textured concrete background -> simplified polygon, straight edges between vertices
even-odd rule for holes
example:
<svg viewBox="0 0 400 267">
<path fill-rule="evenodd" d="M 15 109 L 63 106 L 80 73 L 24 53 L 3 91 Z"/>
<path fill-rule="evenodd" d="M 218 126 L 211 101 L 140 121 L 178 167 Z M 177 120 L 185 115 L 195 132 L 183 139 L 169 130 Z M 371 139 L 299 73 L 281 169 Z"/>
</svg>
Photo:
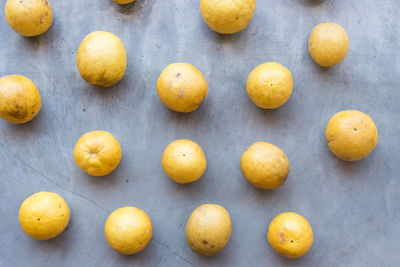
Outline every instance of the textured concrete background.
<svg viewBox="0 0 400 267">
<path fill-rule="evenodd" d="M 337 266 L 397 266 L 399 261 L 398 246 L 400 235 L 399 191 L 400 83 L 400 26 L 400 2 L 396 0 L 325 0 L 258 0 L 253 21 L 245 31 L 231 36 L 221 36 L 209 30 L 199 14 L 198 0 L 137 0 L 135 4 L 121 7 L 108 0 L 51 0 L 55 15 L 55 21 L 50 31 L 42 36 L 30 39 L 19 36 L 9 28 L 1 11 L 0 18 L 0 75 L 21 74 L 32 79 L 41 92 L 43 107 L 37 118 L 25 125 L 14 125 L 0 121 L 0 266 Z M 84 36 L 94 30 L 112 31 L 122 39 L 128 51 L 128 68 L 124 79 L 113 88 L 103 89 L 87 85 L 80 77 L 76 67 L 76 50 Z M 361 162 L 349 163 L 337 159 L 329 152 L 324 139 L 325 126 L 331 116 L 342 109 L 357 109 L 370 115 L 378 126 L 379 142 L 374 152 Z M 165 66 L 176 61 L 190 62 L 202 71 L 209 83 L 209 95 L 195 113 L 184 115 L 170 111 L 163 106 L 156 95 L 156 79 Z M 71 207 L 71 221 L 65 232 L 53 240 L 37 242 L 23 233 L 18 222 L 18 209 L 23 200 L 33 193 L 44 190 L 59 193 Z M 190 214 L 198 205 L 209 202 L 223 205 L 230 213 L 233 224 L 231 239 L 226 248 L 214 257 L 201 257 L 190 250 L 185 241 L 185 223 Z M 123 256 L 113 251 L 106 243 L 103 232 L 104 222 L 111 211 L 126 205 L 133 205 L 143 209 L 151 216 L 155 235 L 146 250 L 136 256 Z M 254 189 L 243 177 L 239 165 L 241 154 L 251 143 L 262 140 L 277 144 L 287 155 L 291 164 L 291 171 L 285 186 L 271 192 Z M 291 69 L 294 77 L 294 92 L 288 103 L 278 110 L 267 111 L 256 108 L 245 94 L 246 77 L 257 64 L 274 60 Z M 107 177 L 97 178 L 87 176 L 74 163 L 72 153 L 75 142 L 84 133 L 93 130 L 109 130 L 122 144 L 123 158 L 117 170 Z M 267 226 L 274 216 L 285 211 L 295 211 L 305 216 L 313 227 L 315 238 L 313 247 L 305 257 L 295 260 L 288 260 L 277 255 L 268 245 L 266 236 Z M 178 138 L 189 138 L 201 145 L 207 156 L 207 171 L 200 181 L 188 185 L 178 185 L 165 176 L 160 163 L 162 151 L 168 143 Z M 350 50 L 342 65 L 329 69 L 321 69 L 312 62 L 307 51 L 308 35 L 313 26 L 323 21 L 337 22 L 347 30 L 350 40 Z"/>
</svg>

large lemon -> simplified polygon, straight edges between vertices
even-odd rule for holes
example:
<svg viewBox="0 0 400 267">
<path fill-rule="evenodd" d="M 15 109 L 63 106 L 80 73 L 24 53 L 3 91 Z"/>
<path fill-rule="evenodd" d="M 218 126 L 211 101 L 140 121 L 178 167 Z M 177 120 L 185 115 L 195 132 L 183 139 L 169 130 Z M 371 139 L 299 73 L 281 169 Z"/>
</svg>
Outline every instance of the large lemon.
<svg viewBox="0 0 400 267">
<path fill-rule="evenodd" d="M 204 173 L 206 169 L 206 158 L 204 153 L 201 147 L 196 143 L 190 140 L 183 139 L 181 140 L 176 140 L 169 144 L 165 149 L 162 156 L 162 166 L 168 177 L 175 181 L 179 183 L 188 183 L 193 182 L 199 179 Z"/>
<path fill-rule="evenodd" d="M 302 216 L 296 213 L 292 212 L 286 212 L 280 214 L 274 218 L 271 222 L 269 226 L 268 233 L 268 240 L 272 248 L 279 254 L 288 258 L 297 258 L 302 256 L 308 252 L 311 247 L 313 243 L 313 232 L 311 227 L 307 220 Z"/>
<path fill-rule="evenodd" d="M 58 235 L 67 227 L 70 217 L 70 210 L 64 199 L 56 193 L 46 192 L 40 192 L 32 195 L 24 200 L 19 210 L 19 219 L 22 230 L 28 235 L 35 239 L 44 240 L 56 237 Z"/>
<path fill-rule="evenodd" d="M 109 245 L 115 250 L 121 253 L 130 255 L 138 253 L 144 249 L 149 243 L 152 237 L 152 224 L 149 216 L 142 210 L 135 207 L 122 207 L 111 213 L 107 219 L 105 225 L 105 237 Z"/>
<path fill-rule="evenodd" d="M 157 93 L 161 101 L 170 109 L 179 112 L 190 112 L 196 110 L 207 95 L 208 91 L 208 88 L 206 80 L 201 72 L 197 68 L 190 64 L 186 63 L 174 63 L 167 66 L 162 72 L 157 81 Z"/>
<path fill-rule="evenodd" d="M 114 170 L 118 166 L 122 156 L 122 150 L 120 145 L 116 138 L 110 133 L 103 131 L 93 131 L 87 133 L 80 137 L 75 146 L 73 153 L 74 159 L 79 168 L 93 176 L 103 176 L 108 174 Z"/>
<path fill-rule="evenodd" d="M 283 185 L 289 173 L 290 165 L 288 159 L 283 151 L 274 145 L 266 142 L 256 142 L 249 147 L 242 155 L 240 163 L 243 174 L 248 181 L 255 186 L 262 189 L 274 189 Z"/>
<path fill-rule="evenodd" d="M 37 88 L 31 80 L 21 75 L 8 75 L 0 78 L 0 117 L 9 122 L 18 124 L 27 122 L 33 119 L 39 112 L 41 108 L 41 97 Z"/>
<path fill-rule="evenodd" d="M 35 36 L 42 34 L 48 30 L 52 24 L 53 20 L 53 13 L 52 8 L 50 4 L 47 0 L 7 0 L 5 7 L 5 16 L 8 23 L 13 30 L 21 35 L 30 37 Z"/>
<path fill-rule="evenodd" d="M 347 110 L 336 113 L 330 120 L 326 128 L 326 140 L 330 151 L 342 160 L 351 161 L 357 161 L 369 155 L 375 147 L 378 141 L 378 133 L 376 125 L 368 115 L 359 111 L 353 110 Z"/>
<path fill-rule="evenodd" d="M 323 67 L 328 67 L 333 66 L 338 64 L 346 57 L 349 46 L 349 41 L 348 36 L 346 32 L 339 24 L 326 22 L 317 25 L 313 29 L 309 37 L 308 44 L 309 52 L 314 62 Z"/>
<path fill-rule="evenodd" d="M 255 0 L 200 0 L 200 9 L 201 15 L 208 26 L 213 30 L 219 33 L 224 34 L 232 34 L 245 29 L 250 22 L 253 16 L 255 8 L 256 2 Z"/>
<path fill-rule="evenodd" d="M 188 219 L 186 227 L 186 239 L 188 244 L 192 250 L 202 255 L 209 256 L 214 255 L 225 247 L 229 240 L 231 233 L 231 220 L 229 214 L 224 207 L 214 204 L 204 204 L 195 209 Z"/>
<path fill-rule="evenodd" d="M 127 57 L 125 48 L 119 37 L 109 32 L 100 31 L 96 31 L 87 35 L 80 44 L 77 54 L 77 64 L 81 77 L 90 84 L 103 86 L 106 87 L 110 87 L 122 79 L 126 70 L 127 64 Z"/>
<path fill-rule="evenodd" d="M 272 62 L 268 62 L 258 66 L 249 74 L 247 81 L 247 94 L 256 106 L 265 109 L 273 109 L 278 108 L 288 101 L 292 93 L 293 87 L 293 81 L 291 73 L 287 68 L 278 63 Z"/>
</svg>

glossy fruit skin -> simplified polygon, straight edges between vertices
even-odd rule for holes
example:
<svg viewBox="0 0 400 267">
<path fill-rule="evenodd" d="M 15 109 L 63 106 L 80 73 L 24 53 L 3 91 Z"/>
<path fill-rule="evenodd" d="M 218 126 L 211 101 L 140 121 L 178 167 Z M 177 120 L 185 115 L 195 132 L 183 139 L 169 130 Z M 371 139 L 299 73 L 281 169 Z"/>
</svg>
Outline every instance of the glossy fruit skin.
<svg viewBox="0 0 400 267">
<path fill-rule="evenodd" d="M 374 122 L 367 114 L 354 110 L 346 110 L 336 113 L 330 120 L 327 125 L 325 133 L 326 135 L 326 141 L 331 152 L 339 158 L 346 161 L 358 161 L 369 155 L 374 149 L 378 141 L 378 131 Z"/>
<path fill-rule="evenodd" d="M 311 227 L 308 221 L 302 216 L 296 213 L 292 212 L 286 212 L 280 214 L 273 219 L 270 224 L 268 230 L 268 240 L 272 248 L 279 254 L 285 257 L 290 258 L 297 258 L 302 256 L 308 252 L 311 247 L 313 243 L 313 232 Z"/>
<path fill-rule="evenodd" d="M 115 2 L 119 4 L 124 4 L 122 5 L 127 4 L 134 2 L 136 0 L 112 0 Z"/>
</svg>

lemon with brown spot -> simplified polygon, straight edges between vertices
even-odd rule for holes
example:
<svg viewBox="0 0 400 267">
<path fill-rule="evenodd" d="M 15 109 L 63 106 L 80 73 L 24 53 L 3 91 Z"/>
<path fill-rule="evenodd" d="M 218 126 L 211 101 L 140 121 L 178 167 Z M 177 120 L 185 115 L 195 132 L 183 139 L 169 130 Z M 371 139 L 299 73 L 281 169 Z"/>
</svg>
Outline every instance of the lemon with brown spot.
<svg viewBox="0 0 400 267">
<path fill-rule="evenodd" d="M 17 124 L 25 123 L 32 120 L 39 112 L 41 108 L 41 96 L 35 84 L 29 78 L 19 75 L 8 75 L 0 78 L 0 117 L 9 122 Z"/>
<path fill-rule="evenodd" d="M 105 237 L 109 245 L 115 250 L 123 254 L 129 255 L 138 253 L 145 249 L 151 240 L 152 236 L 152 224 L 149 216 L 142 210 L 135 207 L 122 207 L 111 213 L 107 219 L 105 225 Z"/>
<path fill-rule="evenodd" d="M 115 2 L 119 4 L 122 4 L 123 5 L 131 3 L 135 1 L 136 0 L 112 0 Z"/>
<path fill-rule="evenodd" d="M 346 161 L 357 161 L 369 155 L 374 149 L 378 141 L 378 133 L 377 128 L 374 122 L 367 114 L 354 110 L 347 110 L 336 113 L 330 120 L 326 128 L 326 141 L 331 152 L 339 158 Z"/>
<path fill-rule="evenodd" d="M 219 205 L 213 204 L 204 204 L 195 209 L 188 219 L 186 227 L 186 239 L 189 246 L 193 251 L 205 256 L 211 256 L 222 250 L 227 244 L 230 238 L 232 228 L 231 221 L 229 214 L 225 208 Z"/>
<path fill-rule="evenodd" d="M 73 153 L 74 160 L 80 169 L 93 176 L 103 176 L 110 173 L 119 165 L 122 155 L 122 150 L 119 142 L 113 135 L 105 131 L 93 131 L 87 133 L 80 137 L 75 146 Z"/>
<path fill-rule="evenodd" d="M 25 199 L 19 210 L 19 221 L 22 229 L 26 234 L 35 239 L 44 240 L 50 239 L 55 237 L 62 233 L 69 223 L 70 215 L 70 210 L 64 199 L 56 193 L 46 192 L 38 192 Z"/>
</svg>

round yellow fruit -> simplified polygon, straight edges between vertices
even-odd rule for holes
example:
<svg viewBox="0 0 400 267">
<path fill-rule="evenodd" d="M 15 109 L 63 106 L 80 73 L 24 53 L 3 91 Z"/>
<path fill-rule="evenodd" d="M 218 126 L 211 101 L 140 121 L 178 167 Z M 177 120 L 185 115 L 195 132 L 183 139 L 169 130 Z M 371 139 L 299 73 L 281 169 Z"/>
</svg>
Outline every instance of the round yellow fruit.
<svg viewBox="0 0 400 267">
<path fill-rule="evenodd" d="M 187 222 L 186 229 L 186 239 L 189 246 L 193 251 L 205 256 L 210 256 L 215 254 L 224 248 L 228 242 L 231 234 L 231 220 L 229 214 L 224 207 L 214 204 L 205 204 L 196 208 L 190 216 Z"/>
<path fill-rule="evenodd" d="M 115 2 L 119 4 L 128 4 L 133 2 L 136 0 L 112 0 Z"/>
<path fill-rule="evenodd" d="M 39 112 L 41 108 L 41 97 L 37 88 L 31 80 L 21 75 L 8 75 L 0 78 L 0 117 L 9 122 L 19 124 L 27 122 L 33 119 Z"/>
<path fill-rule="evenodd" d="M 22 229 L 26 234 L 35 239 L 44 240 L 50 239 L 55 237 L 62 233 L 69 223 L 70 215 L 70 210 L 64 199 L 56 193 L 46 192 L 38 192 L 25 199 L 19 210 L 19 221 Z"/>
<path fill-rule="evenodd" d="M 7 0 L 5 7 L 5 16 L 8 23 L 13 30 L 21 35 L 29 37 L 36 36 L 40 35 L 44 33 L 49 29 L 52 24 L 53 20 L 53 13 L 52 8 L 50 4 L 47 0 Z"/>
<path fill-rule="evenodd" d="M 290 167 L 289 161 L 284 152 L 275 145 L 265 142 L 256 142 L 249 147 L 242 155 L 240 163 L 242 171 L 246 179 L 252 184 L 258 188 L 271 190 L 279 187 L 283 185 L 289 173 Z"/>
<path fill-rule="evenodd" d="M 204 173 L 206 169 L 206 158 L 204 153 L 201 147 L 196 143 L 190 140 L 186 139 L 182 139 L 180 140 L 176 140 L 169 144 L 165 149 L 162 156 L 162 166 L 168 177 L 175 181 L 179 183 L 188 183 L 193 182 L 199 179 Z"/>
<path fill-rule="evenodd" d="M 115 250 L 123 254 L 131 255 L 132 254 L 136 254 L 145 249 L 151 240 L 152 236 L 152 224 L 149 216 L 142 210 L 135 207 L 122 207 L 111 213 L 107 219 L 105 225 L 105 237 L 109 245 Z"/>
<path fill-rule="evenodd" d="M 378 141 L 378 133 L 376 125 L 368 115 L 359 111 L 353 110 L 347 110 L 336 113 L 330 120 L 326 128 L 326 140 L 330 151 L 342 160 L 351 161 L 357 161 L 369 155 L 374 149 Z"/>
<path fill-rule="evenodd" d="M 191 112 L 197 109 L 205 97 L 207 96 L 208 90 L 207 82 L 202 73 L 197 68 L 190 64 L 186 63 L 174 63 L 167 66 L 162 72 L 157 81 L 157 93 L 163 104 L 172 110 L 179 112 Z"/>
<path fill-rule="evenodd" d="M 272 248 L 279 254 L 285 257 L 290 258 L 297 258 L 302 256 L 308 252 L 311 247 L 313 243 L 313 234 L 312 229 L 310 225 L 306 219 L 302 216 L 296 213 L 292 212 L 286 212 L 280 214 L 274 218 L 271 222 L 269 226 L 268 233 L 268 240 Z"/>
<path fill-rule="evenodd" d="M 260 108 L 267 109 L 273 109 L 278 108 L 288 101 L 292 93 L 293 87 L 293 81 L 291 72 L 285 67 L 278 63 L 272 62 L 268 62 L 258 66 L 249 74 L 247 81 L 247 94 L 254 104 Z"/>
<path fill-rule="evenodd" d="M 256 0 L 200 0 L 200 12 L 202 17 L 207 25 L 213 30 L 219 33 L 224 34 L 232 34 L 245 29 L 250 22 L 253 16 L 255 10 Z"/>
<path fill-rule="evenodd" d="M 93 85 L 98 85 L 106 87 L 109 87 L 115 84 L 123 78 L 127 65 L 127 57 L 125 48 L 119 37 L 109 32 L 100 31 L 96 31 L 87 35 L 80 44 L 77 54 L 77 64 L 80 74 L 85 81 Z"/>
<path fill-rule="evenodd" d="M 315 63 L 323 67 L 328 67 L 336 65 L 340 63 L 346 57 L 349 46 L 349 41 L 348 36 L 345 30 L 339 25 L 335 23 L 324 22 L 314 27 L 309 37 L 308 46 L 310 54 Z"/>
<path fill-rule="evenodd" d="M 103 131 L 93 131 L 87 133 L 80 137 L 75 146 L 73 153 L 74 160 L 80 169 L 93 176 L 103 176 L 110 173 L 118 166 L 122 156 L 122 150 L 120 145 L 116 138 L 110 133 Z"/>
</svg>

